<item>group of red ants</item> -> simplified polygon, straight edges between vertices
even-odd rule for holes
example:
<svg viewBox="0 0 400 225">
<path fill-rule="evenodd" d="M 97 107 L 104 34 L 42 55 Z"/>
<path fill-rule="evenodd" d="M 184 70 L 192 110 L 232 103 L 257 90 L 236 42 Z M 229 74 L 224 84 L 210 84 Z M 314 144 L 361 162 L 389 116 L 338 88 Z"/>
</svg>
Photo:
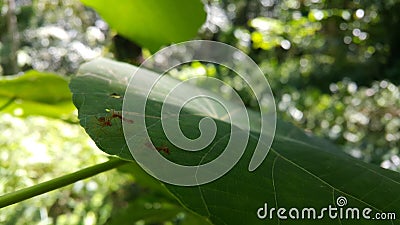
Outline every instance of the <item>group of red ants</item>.
<svg viewBox="0 0 400 225">
<path fill-rule="evenodd" d="M 112 126 L 111 120 L 114 118 L 118 118 L 122 121 L 124 121 L 132 124 L 134 121 L 123 117 L 121 111 L 116 111 L 112 109 L 108 112 L 110 112 L 110 115 L 109 116 L 101 117 L 97 118 L 97 122 L 98 121 L 100 126 L 103 127 Z M 161 147 L 155 147 L 157 151 L 167 153 L 165 154 L 170 154 L 170 151 L 168 147 L 164 146 L 159 146 Z"/>
</svg>

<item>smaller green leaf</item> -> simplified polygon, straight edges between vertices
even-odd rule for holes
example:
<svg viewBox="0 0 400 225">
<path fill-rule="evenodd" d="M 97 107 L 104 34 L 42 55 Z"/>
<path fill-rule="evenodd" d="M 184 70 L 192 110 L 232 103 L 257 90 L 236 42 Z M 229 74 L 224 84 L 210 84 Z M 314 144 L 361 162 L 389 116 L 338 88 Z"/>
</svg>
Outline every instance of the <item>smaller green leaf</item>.
<svg viewBox="0 0 400 225">
<path fill-rule="evenodd" d="M 143 170 L 140 167 L 134 160 L 132 162 L 119 167 L 116 169 L 120 172 L 132 175 L 133 178 L 136 184 L 146 191 L 141 192 L 140 197 L 131 200 L 127 206 L 121 209 L 115 210 L 116 212 L 105 225 L 111 225 L 116 224 L 120 225 L 131 224 L 138 221 L 144 221 L 148 224 L 160 224 L 167 221 L 173 221 L 183 225 L 204 225 L 209 223 L 205 218 L 194 213 L 183 207 L 162 183 L 154 177 L 150 176 Z"/>
<path fill-rule="evenodd" d="M 29 71 L 22 75 L 19 75 L 0 77 L 0 111 L 13 114 L 19 116 L 39 115 L 67 120 L 71 120 L 75 108 L 72 102 L 72 97 L 68 87 L 68 80 L 58 75 L 50 73 L 46 73 L 35 71 Z"/>
<path fill-rule="evenodd" d="M 190 225 L 205 225 L 209 224 L 204 218 L 189 212 L 177 203 L 170 202 L 154 198 L 154 196 L 148 195 L 149 196 L 144 196 L 134 200 L 129 203 L 128 206 L 121 209 L 115 210 L 117 211 L 104 225 L 126 225 L 135 224 L 139 221 L 143 221 L 145 225 L 146 224 L 171 224 L 171 222 L 176 222 L 173 224 Z"/>
<path fill-rule="evenodd" d="M 142 187 L 151 189 L 154 192 L 161 194 L 167 198 L 169 198 L 175 200 L 175 199 L 165 187 L 163 184 L 162 186 L 160 181 L 153 177 L 148 175 L 134 160 L 130 163 L 125 165 L 118 168 L 118 171 L 124 173 L 132 175 L 133 178 L 136 183 L 140 184 Z"/>
<path fill-rule="evenodd" d="M 118 33 L 140 45 L 154 51 L 158 50 L 163 45 L 185 41 L 194 37 L 201 25 L 205 22 L 206 16 L 203 5 L 200 0 L 180 0 L 170 1 L 148 0 L 121 0 L 117 1 L 97 0 L 80 0 L 86 5 L 94 8 L 111 27 L 115 29 Z"/>
</svg>

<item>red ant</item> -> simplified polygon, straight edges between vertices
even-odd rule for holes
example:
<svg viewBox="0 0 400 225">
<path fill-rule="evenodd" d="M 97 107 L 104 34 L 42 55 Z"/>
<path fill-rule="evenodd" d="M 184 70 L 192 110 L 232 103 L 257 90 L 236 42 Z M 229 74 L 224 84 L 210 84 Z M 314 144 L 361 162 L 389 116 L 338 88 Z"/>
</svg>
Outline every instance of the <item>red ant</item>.
<svg viewBox="0 0 400 225">
<path fill-rule="evenodd" d="M 133 123 L 135 121 L 128 119 L 127 119 L 122 116 L 122 112 L 120 111 L 116 111 L 113 109 L 110 110 L 111 116 L 111 118 L 117 118 L 121 119 L 121 120 L 129 123 Z"/>
<path fill-rule="evenodd" d="M 127 119 L 122 116 L 122 112 L 116 111 L 112 109 L 108 111 L 112 114 L 104 117 L 101 117 L 97 118 L 98 121 L 101 127 L 112 126 L 111 120 L 114 118 L 118 118 L 128 123 L 132 123 L 135 121 L 128 119 Z"/>
<path fill-rule="evenodd" d="M 162 147 L 156 147 L 157 151 L 161 152 L 159 151 L 161 151 L 167 154 L 170 154 L 170 152 L 169 148 L 165 146 L 160 146 Z"/>
<path fill-rule="evenodd" d="M 108 117 L 99 117 L 101 118 L 97 118 L 98 122 L 99 122 L 100 126 L 104 127 L 107 126 L 112 126 L 111 119 Z"/>
<path fill-rule="evenodd" d="M 159 146 L 161 147 L 155 147 L 158 152 L 163 152 L 169 155 L 170 153 L 170 151 L 168 147 L 164 146 Z M 151 143 L 147 142 L 145 145 L 146 147 L 151 148 L 152 148 L 153 145 Z"/>
</svg>

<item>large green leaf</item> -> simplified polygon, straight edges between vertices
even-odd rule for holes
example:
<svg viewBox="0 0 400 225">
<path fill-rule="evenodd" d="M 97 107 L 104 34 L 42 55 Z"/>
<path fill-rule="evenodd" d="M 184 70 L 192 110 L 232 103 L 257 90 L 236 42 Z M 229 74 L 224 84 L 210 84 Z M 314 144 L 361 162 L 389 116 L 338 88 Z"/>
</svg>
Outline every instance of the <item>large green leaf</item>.
<svg viewBox="0 0 400 225">
<path fill-rule="evenodd" d="M 33 71 L 28 71 L 22 75 L 6 76 L 0 78 L 0 111 L 10 113 L 19 116 L 40 115 L 67 120 L 70 120 L 73 116 L 72 112 L 76 109 L 72 103 L 72 98 L 71 93 L 68 88 L 68 80 L 56 74 Z"/>
<path fill-rule="evenodd" d="M 304 207 L 314 207 L 318 211 L 330 205 L 336 208 L 336 199 L 342 195 L 348 199 L 347 207 L 372 208 L 372 215 L 377 212 L 394 212 L 400 215 L 400 174 L 365 163 L 348 156 L 326 141 L 309 136 L 302 131 L 289 124 L 279 121 L 273 145 L 265 161 L 253 172 L 248 172 L 248 165 L 257 141 L 257 133 L 254 129 L 243 157 L 231 171 L 216 181 L 196 187 L 184 187 L 165 184 L 167 188 L 175 195 L 184 206 L 207 218 L 215 224 L 254 224 L 377 224 L 376 220 L 360 220 L 330 219 L 326 213 L 324 218 L 319 220 L 278 220 L 276 213 L 272 219 L 261 220 L 257 218 L 257 210 L 268 202 L 268 207 L 287 208 L 298 207 L 300 211 Z M 97 59 L 82 66 L 78 74 L 71 80 L 70 87 L 73 93 L 73 100 L 79 111 L 79 118 L 82 125 L 100 148 L 109 154 L 116 155 L 126 159 L 133 159 L 125 143 L 120 118 L 112 118 L 111 124 L 104 126 L 99 118 L 109 115 L 109 110 L 121 110 L 124 92 L 129 78 L 137 67 L 104 59 Z M 215 158 L 218 149 L 223 149 L 225 134 L 229 132 L 229 124 L 215 117 L 218 130 L 216 137 L 218 144 L 196 153 L 188 153 L 170 145 L 162 131 L 157 111 L 161 104 L 155 96 L 148 103 L 153 110 L 148 110 L 149 124 L 153 125 L 147 129 L 154 143 L 168 145 L 171 153 L 165 157 L 180 164 L 196 164 Z M 198 137 L 197 125 L 200 117 L 194 115 L 181 117 L 180 124 L 183 131 L 187 136 Z M 400 224 L 398 220 L 379 221 L 379 224 Z M 171 84 L 179 82 L 171 78 L 166 80 Z M 147 79 L 144 75 L 143 82 Z"/>
<path fill-rule="evenodd" d="M 144 47 L 154 51 L 166 44 L 175 43 L 188 40 L 194 37 L 201 25 L 205 22 L 206 15 L 203 5 L 200 0 L 178 0 L 170 1 L 148 0 L 120 0 L 116 1 L 98 0 L 80 0 L 86 5 L 94 8 L 110 26 L 116 30 L 120 34 Z"/>
</svg>

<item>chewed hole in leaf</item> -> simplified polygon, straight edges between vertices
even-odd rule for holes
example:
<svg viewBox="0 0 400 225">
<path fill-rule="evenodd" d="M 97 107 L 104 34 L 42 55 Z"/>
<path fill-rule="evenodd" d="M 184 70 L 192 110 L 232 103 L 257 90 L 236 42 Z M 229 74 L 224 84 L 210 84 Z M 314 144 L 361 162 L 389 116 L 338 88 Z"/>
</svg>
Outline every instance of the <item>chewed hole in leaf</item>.
<svg viewBox="0 0 400 225">
<path fill-rule="evenodd" d="M 122 96 L 114 92 L 115 93 L 110 94 L 110 97 L 117 99 L 121 99 L 122 97 Z"/>
</svg>

